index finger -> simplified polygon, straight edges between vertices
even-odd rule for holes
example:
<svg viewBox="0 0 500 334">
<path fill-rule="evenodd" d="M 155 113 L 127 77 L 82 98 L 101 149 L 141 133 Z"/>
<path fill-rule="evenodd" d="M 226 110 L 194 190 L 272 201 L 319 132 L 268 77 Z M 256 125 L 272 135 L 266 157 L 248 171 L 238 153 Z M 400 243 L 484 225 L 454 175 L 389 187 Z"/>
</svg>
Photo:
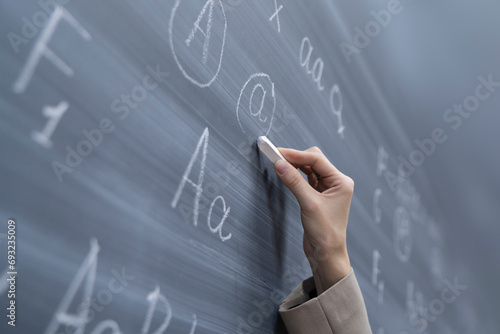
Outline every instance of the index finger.
<svg viewBox="0 0 500 334">
<path fill-rule="evenodd" d="M 319 152 L 305 151 L 301 151 L 293 149 L 280 147 L 278 149 L 283 156 L 296 168 L 309 166 L 322 177 L 337 176 L 342 174 L 323 154 Z"/>
</svg>

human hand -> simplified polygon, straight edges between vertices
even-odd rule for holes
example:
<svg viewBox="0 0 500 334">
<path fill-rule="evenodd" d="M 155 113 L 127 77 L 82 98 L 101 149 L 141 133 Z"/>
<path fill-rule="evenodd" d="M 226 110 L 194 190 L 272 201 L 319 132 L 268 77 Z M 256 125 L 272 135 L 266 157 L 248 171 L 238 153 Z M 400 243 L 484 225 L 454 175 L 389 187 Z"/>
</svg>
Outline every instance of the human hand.
<svg viewBox="0 0 500 334">
<path fill-rule="evenodd" d="M 346 244 L 346 234 L 350 205 L 354 187 L 354 183 L 351 178 L 341 173 L 336 167 L 332 165 L 318 147 L 312 147 L 305 151 L 283 148 L 278 149 L 287 161 L 279 160 L 274 166 L 275 171 L 284 184 L 288 187 L 297 199 L 301 209 L 301 219 L 304 230 L 303 247 L 312 269 L 318 295 L 325 291 L 346 276 L 351 270 Z M 298 168 L 307 175 L 308 181 L 306 181 L 296 168 Z"/>
</svg>

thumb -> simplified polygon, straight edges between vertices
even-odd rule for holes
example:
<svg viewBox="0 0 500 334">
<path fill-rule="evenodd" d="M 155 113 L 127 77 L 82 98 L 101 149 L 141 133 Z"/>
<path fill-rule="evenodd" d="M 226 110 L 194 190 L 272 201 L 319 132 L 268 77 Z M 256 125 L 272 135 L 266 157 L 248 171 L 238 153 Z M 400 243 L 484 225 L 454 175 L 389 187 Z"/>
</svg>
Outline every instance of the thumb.
<svg viewBox="0 0 500 334">
<path fill-rule="evenodd" d="M 311 191 L 312 189 L 309 184 L 299 172 L 296 168 L 286 161 L 279 159 L 274 165 L 274 169 L 276 173 L 281 180 L 290 190 L 294 195 L 298 201 L 300 206 L 303 207 L 306 202 L 311 200 Z"/>
</svg>

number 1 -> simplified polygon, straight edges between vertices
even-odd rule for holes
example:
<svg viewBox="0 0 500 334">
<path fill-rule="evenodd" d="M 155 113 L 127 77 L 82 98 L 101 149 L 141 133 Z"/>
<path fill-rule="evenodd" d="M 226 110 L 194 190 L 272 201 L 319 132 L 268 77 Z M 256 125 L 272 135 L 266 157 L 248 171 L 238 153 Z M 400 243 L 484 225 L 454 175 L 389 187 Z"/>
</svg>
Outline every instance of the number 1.
<svg viewBox="0 0 500 334">
<path fill-rule="evenodd" d="M 49 119 L 45 127 L 41 132 L 37 131 L 32 132 L 32 136 L 33 140 L 46 148 L 50 148 L 52 146 L 52 142 L 50 138 L 57 126 L 60 120 L 70 105 L 66 101 L 62 101 L 56 106 L 44 106 L 42 110 L 43 115 Z"/>
</svg>

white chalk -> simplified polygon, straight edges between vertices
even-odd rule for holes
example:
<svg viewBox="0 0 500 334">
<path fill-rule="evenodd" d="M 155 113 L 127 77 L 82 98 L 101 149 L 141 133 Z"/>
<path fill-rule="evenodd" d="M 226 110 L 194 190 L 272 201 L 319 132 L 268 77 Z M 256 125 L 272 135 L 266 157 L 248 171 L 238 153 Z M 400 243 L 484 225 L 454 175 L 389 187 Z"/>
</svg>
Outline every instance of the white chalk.
<svg viewBox="0 0 500 334">
<path fill-rule="evenodd" d="M 266 136 L 260 136 L 258 139 L 258 146 L 261 151 L 274 163 L 281 159 L 285 161 L 287 161 L 286 160 L 279 151 L 271 142 Z"/>
</svg>

